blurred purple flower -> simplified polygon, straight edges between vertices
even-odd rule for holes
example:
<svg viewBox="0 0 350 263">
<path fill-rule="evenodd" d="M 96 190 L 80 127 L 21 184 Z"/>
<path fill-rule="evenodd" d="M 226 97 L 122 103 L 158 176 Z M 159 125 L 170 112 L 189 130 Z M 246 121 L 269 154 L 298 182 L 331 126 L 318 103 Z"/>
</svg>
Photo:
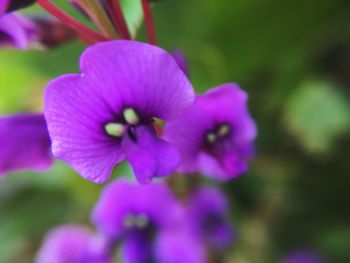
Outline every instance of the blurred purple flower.
<svg viewBox="0 0 350 263">
<path fill-rule="evenodd" d="M 181 68 L 186 75 L 187 76 L 189 76 L 189 69 L 187 59 L 183 52 L 179 49 L 177 49 L 173 51 L 172 54 L 180 68 Z"/>
<path fill-rule="evenodd" d="M 52 157 L 50 147 L 51 142 L 49 137 L 45 120 L 43 114 L 20 114 L 18 115 L 8 116 L 0 118 L 0 175 L 11 172 L 27 169 L 39 170 L 39 171 L 48 169 L 52 164 Z"/>
<path fill-rule="evenodd" d="M 18 14 L 7 14 L 0 17 L 0 47 L 5 47 L 23 49 L 27 49 L 31 45 L 37 41 L 38 34 L 37 29 L 34 23 L 29 19 L 25 17 Z"/>
<path fill-rule="evenodd" d="M 101 237 L 93 235 L 89 230 L 81 226 L 73 225 L 65 225 L 51 230 L 45 238 L 36 258 L 36 263 L 107 263 L 111 263 L 113 262 L 109 254 L 109 250 L 107 242 Z"/>
<path fill-rule="evenodd" d="M 148 185 L 137 185 L 125 180 L 120 179 L 113 182 L 103 191 L 102 195 L 93 212 L 92 217 L 93 222 L 101 232 L 115 242 L 121 241 L 122 245 L 122 254 L 123 262 L 133 263 L 154 262 L 162 262 L 166 263 L 175 262 L 193 262 L 184 260 L 191 256 L 190 253 L 201 254 L 195 248 L 182 252 L 184 257 L 183 259 L 179 253 L 177 261 L 166 261 L 164 258 L 164 251 L 157 251 L 164 248 L 170 251 L 174 254 L 177 249 L 174 245 L 171 237 L 161 235 L 168 233 L 176 237 L 177 229 L 180 228 L 183 218 L 183 211 L 170 191 L 165 184 L 155 183 Z M 180 236 L 184 242 L 182 245 L 194 243 L 189 235 L 189 240 L 185 240 L 185 236 Z M 159 255 L 163 260 L 157 259 Z"/>
<path fill-rule="evenodd" d="M 226 180 L 240 175 L 248 170 L 248 161 L 254 153 L 254 140 L 256 136 L 256 126 L 247 109 L 247 94 L 243 91 L 235 84 L 224 84 L 198 96 L 195 105 L 189 109 L 179 118 L 166 124 L 164 137 L 170 142 L 176 145 L 180 151 L 182 159 L 180 167 L 180 172 L 201 172 L 210 177 L 220 180 Z"/>
<path fill-rule="evenodd" d="M 311 251 L 305 250 L 300 250 L 292 253 L 280 262 L 283 263 L 325 263 L 325 262 L 321 256 Z"/>
<path fill-rule="evenodd" d="M 155 246 L 155 254 L 156 252 L 157 263 L 203 263 L 207 262 L 206 256 L 206 252 L 204 248 L 203 243 L 189 232 L 185 231 L 166 231 L 159 234 L 156 241 Z"/>
<path fill-rule="evenodd" d="M 223 249 L 231 245 L 235 237 L 235 231 L 229 220 L 229 207 L 226 198 L 218 189 L 209 187 L 201 187 L 194 192 L 190 198 L 187 205 L 188 209 L 187 219 L 188 219 L 190 229 L 192 233 L 204 242 L 209 246 L 215 249 Z"/>
<path fill-rule="evenodd" d="M 81 59 L 81 68 L 82 74 L 62 76 L 49 84 L 45 93 L 45 114 L 50 135 L 53 142 L 53 152 L 56 157 L 68 163 L 85 178 L 97 183 L 103 183 L 108 179 L 115 165 L 126 159 L 130 162 L 138 181 L 142 183 L 148 183 L 154 177 L 160 177 L 168 175 L 177 169 L 180 157 L 176 148 L 165 141 L 158 138 L 153 125 L 154 118 L 159 118 L 167 121 L 176 118 L 186 109 L 192 105 L 195 97 L 192 86 L 171 55 L 157 47 L 142 43 L 131 41 L 111 41 L 98 44 L 87 49 Z"/>
<path fill-rule="evenodd" d="M 11 0 L 0 0 L 0 18 L 7 10 L 9 5 L 9 1 Z"/>
</svg>

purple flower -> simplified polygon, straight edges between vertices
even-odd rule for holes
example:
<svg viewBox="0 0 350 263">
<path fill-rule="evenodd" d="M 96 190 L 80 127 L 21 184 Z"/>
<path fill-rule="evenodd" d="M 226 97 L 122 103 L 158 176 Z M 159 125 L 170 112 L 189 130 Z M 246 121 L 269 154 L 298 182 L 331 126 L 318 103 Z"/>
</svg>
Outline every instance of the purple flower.
<svg viewBox="0 0 350 263">
<path fill-rule="evenodd" d="M 0 47 L 6 47 L 22 49 L 26 49 L 33 43 L 37 42 L 37 38 L 38 34 L 35 24 L 29 19 L 25 17 L 18 14 L 7 14 L 0 17 Z"/>
<path fill-rule="evenodd" d="M 197 238 L 193 236 L 190 232 L 184 231 L 166 231 L 159 234 L 156 241 L 155 248 L 157 263 L 203 263 L 207 262 L 206 253 L 202 242 Z"/>
<path fill-rule="evenodd" d="M 223 249 L 231 245 L 234 239 L 235 233 L 228 216 L 229 210 L 228 202 L 223 194 L 215 188 L 207 187 L 203 186 L 195 191 L 190 198 L 187 205 L 188 214 L 187 215 L 190 230 L 192 231 L 192 234 L 202 240 L 209 246 L 216 249 Z"/>
<path fill-rule="evenodd" d="M 0 18 L 7 10 L 9 5 L 9 1 L 11 0 L 0 0 Z"/>
<path fill-rule="evenodd" d="M 169 263 L 165 261 L 158 261 L 157 256 L 163 255 L 163 252 L 157 250 L 164 248 L 177 250 L 172 246 L 175 244 L 165 244 L 159 245 L 157 240 L 162 237 L 163 233 L 176 233 L 176 231 L 181 225 L 183 218 L 182 210 L 174 197 L 165 184 L 155 183 L 148 185 L 137 185 L 125 180 L 120 179 L 111 183 L 103 192 L 100 199 L 95 208 L 92 215 L 92 219 L 94 223 L 100 231 L 111 240 L 122 243 L 122 254 L 123 262 L 136 263 L 149 262 L 151 261 Z M 167 242 L 168 237 L 164 237 L 164 242 Z M 188 262 L 186 260 L 174 262 Z M 194 253 L 199 253 L 195 250 Z"/>
<path fill-rule="evenodd" d="M 182 158 L 180 167 L 180 171 L 185 172 L 201 172 L 206 175 L 221 180 L 226 180 L 239 175 L 247 171 L 248 167 L 247 162 L 251 157 L 254 152 L 254 147 L 253 143 L 256 136 L 256 129 L 255 124 L 248 111 L 247 106 L 247 94 L 243 91 L 235 84 L 224 84 L 198 96 L 195 105 L 189 109 L 179 118 L 166 124 L 165 131 L 165 138 L 170 142 L 176 145 L 180 151 Z"/>
<path fill-rule="evenodd" d="M 280 262 L 283 263 L 323 263 L 325 262 L 320 255 L 317 254 L 313 252 L 305 250 L 299 250 L 301 251 L 296 251 L 292 253 Z"/>
<path fill-rule="evenodd" d="M 101 237 L 91 234 L 89 230 L 81 226 L 73 225 L 65 225 L 51 230 L 46 237 L 41 248 L 40 249 L 36 258 L 36 263 L 108 263 L 112 263 L 109 253 L 108 245 L 105 240 Z"/>
<path fill-rule="evenodd" d="M 49 84 L 45 93 L 45 115 L 53 145 L 54 156 L 68 163 L 85 178 L 97 183 L 103 183 L 108 179 L 115 165 L 126 159 L 131 165 L 139 182 L 144 183 L 150 182 L 153 177 L 160 177 L 168 175 L 176 170 L 180 157 L 175 147 L 158 137 L 153 126 L 154 117 L 165 120 L 172 120 L 182 114 L 184 110 L 192 105 L 195 97 L 192 86 L 171 55 L 157 47 L 133 41 L 111 41 L 100 43 L 91 47 L 83 54 L 80 65 L 82 74 L 62 76 Z"/>
<path fill-rule="evenodd" d="M 50 147 L 51 142 L 49 137 L 45 120 L 43 114 L 21 114 L 19 115 L 0 117 L 0 175 L 11 172 L 27 169 L 39 170 L 40 171 L 48 169 L 52 164 L 52 157 Z"/>
</svg>

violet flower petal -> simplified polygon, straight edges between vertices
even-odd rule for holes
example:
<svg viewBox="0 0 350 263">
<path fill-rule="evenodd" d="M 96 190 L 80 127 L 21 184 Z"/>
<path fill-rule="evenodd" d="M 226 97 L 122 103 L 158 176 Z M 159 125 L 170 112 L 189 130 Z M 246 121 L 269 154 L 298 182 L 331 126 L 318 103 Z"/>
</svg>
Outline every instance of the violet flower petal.
<svg viewBox="0 0 350 263">
<path fill-rule="evenodd" d="M 37 31 L 34 23 L 25 17 L 18 14 L 7 14 L 0 17 L 0 47 L 6 47 L 22 49 L 27 49 L 32 43 L 36 42 L 37 35 Z"/>
<path fill-rule="evenodd" d="M 187 216 L 191 232 L 208 245 L 216 249 L 223 249 L 231 245 L 235 237 L 235 231 L 228 217 L 229 207 L 227 199 L 218 189 L 210 187 L 201 187 L 194 192 L 190 198 L 188 204 L 188 216 Z"/>
<path fill-rule="evenodd" d="M 51 144 L 45 120 L 43 114 L 22 114 L 3 117 L 0 118 L 0 175 L 10 172 L 21 171 L 19 170 L 30 169 L 41 171 L 47 170 L 51 166 L 53 161 L 50 146 Z"/>
<path fill-rule="evenodd" d="M 45 93 L 45 116 L 48 123 L 49 132 L 52 140 L 52 149 L 54 156 L 66 162 L 85 178 L 96 183 L 101 183 L 106 181 L 109 177 L 116 163 L 121 161 L 125 158 L 119 143 L 109 138 L 104 132 L 104 123 L 114 117 L 108 106 L 99 94 L 94 94 L 98 91 L 92 87 L 93 83 L 85 82 L 83 77 L 75 75 L 61 77 L 50 83 Z M 115 97 L 112 93 L 109 97 Z"/>
<path fill-rule="evenodd" d="M 127 237 L 126 240 L 122 241 L 121 251 L 122 257 L 122 262 L 133 263 L 145 263 L 149 262 L 152 257 L 152 245 L 148 239 L 141 235 L 133 235 L 135 236 Z"/>
<path fill-rule="evenodd" d="M 191 85 L 170 54 L 157 47 L 132 41 L 124 41 L 120 40 L 100 43 L 87 49 L 80 60 L 82 75 L 68 75 L 60 77 L 49 84 L 45 93 L 45 115 L 53 145 L 53 152 L 56 157 L 63 160 L 69 164 L 86 179 L 99 183 L 105 182 L 109 177 L 114 166 L 124 160 L 126 151 L 130 158 L 130 151 L 121 146 L 121 140 L 109 136 L 103 128 L 108 122 L 121 122 L 124 108 L 133 108 L 142 120 L 149 123 L 153 116 L 167 120 L 175 118 L 194 102 L 194 92 Z M 161 166 L 157 159 L 153 176 L 162 175 L 171 166 L 168 164 Z M 171 153 L 169 160 L 176 161 L 175 155 L 169 147 L 160 147 L 159 141 L 153 140 L 157 145 L 153 148 L 164 149 L 162 153 Z M 132 161 L 137 160 L 131 156 Z M 139 134 L 144 137 L 144 132 Z M 152 176 L 148 173 L 146 177 Z"/>
<path fill-rule="evenodd" d="M 11 0 L 0 0 L 0 17 L 6 12 L 9 5 L 9 1 Z"/>
<path fill-rule="evenodd" d="M 183 71 L 186 75 L 187 76 L 189 76 L 189 68 L 186 56 L 185 55 L 180 49 L 176 49 L 178 50 L 174 50 L 172 53 L 173 56 L 179 66 Z"/>
<path fill-rule="evenodd" d="M 136 214 L 146 216 L 148 220 L 152 222 L 156 228 L 161 229 L 172 227 L 176 224 L 178 224 L 178 203 L 170 191 L 165 184 L 155 183 L 147 185 L 138 185 L 122 179 L 117 179 L 104 189 L 101 196 L 94 209 L 92 215 L 92 220 L 101 233 L 113 240 L 122 238 L 126 230 L 125 219 L 128 215 Z"/>
<path fill-rule="evenodd" d="M 80 226 L 72 225 L 67 225 L 51 230 L 45 238 L 42 246 L 39 251 L 35 263 L 78 263 L 82 262 L 83 257 L 90 240 L 90 232 L 85 228 Z"/>
<path fill-rule="evenodd" d="M 174 232 L 170 231 L 166 231 L 159 234 L 157 238 L 154 251 L 156 260 L 155 262 L 160 263 L 184 263 L 182 262 L 191 263 L 207 263 L 206 254 L 203 245 L 200 240 L 196 238 L 186 231 L 180 231 Z"/>
<path fill-rule="evenodd" d="M 180 160 L 180 156 L 176 148 L 172 145 L 158 138 L 153 130 L 146 126 L 141 126 L 135 129 L 136 142 L 132 140 L 129 136 L 124 138 L 122 145 L 123 148 L 126 153 L 127 158 L 133 169 L 137 180 L 141 183 L 147 183 L 151 181 L 153 177 L 161 177 L 166 176 L 176 169 Z"/>
<path fill-rule="evenodd" d="M 164 136 L 169 142 L 175 144 L 179 150 L 182 158 L 179 170 L 182 172 L 201 172 L 208 176 L 221 180 L 235 177 L 246 171 L 247 162 L 254 153 L 254 140 L 256 136 L 256 126 L 249 113 L 247 107 L 247 94 L 234 84 L 224 84 L 201 95 L 197 96 L 197 100 L 194 106 L 187 110 L 181 117 L 174 121 L 168 122 L 165 127 Z M 230 133 L 223 143 L 208 149 L 206 138 L 206 133 L 221 124 L 227 124 L 230 128 Z"/>
<path fill-rule="evenodd" d="M 115 101 L 107 100 L 111 93 L 118 93 L 120 100 L 124 106 L 133 107 L 142 115 L 155 117 L 165 120 L 169 120 L 177 118 L 182 112 L 193 104 L 195 98 L 195 94 L 191 84 L 187 78 L 179 68 L 173 57 L 163 49 L 147 44 L 134 41 L 119 40 L 100 43 L 86 50 L 82 56 L 81 61 L 81 70 L 85 76 L 99 88 L 105 84 L 107 93 L 101 95 L 114 106 Z"/>
</svg>

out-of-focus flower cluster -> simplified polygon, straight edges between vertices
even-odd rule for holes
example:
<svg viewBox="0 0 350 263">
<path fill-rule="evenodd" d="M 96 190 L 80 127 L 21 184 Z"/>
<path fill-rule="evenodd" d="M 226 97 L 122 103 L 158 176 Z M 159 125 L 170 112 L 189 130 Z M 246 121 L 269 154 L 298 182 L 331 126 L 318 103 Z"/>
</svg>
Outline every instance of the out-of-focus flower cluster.
<svg viewBox="0 0 350 263">
<path fill-rule="evenodd" d="M 166 263 L 173 262 L 199 262 L 207 262 L 205 250 L 209 248 L 214 253 L 229 247 L 234 237 L 234 231 L 228 219 L 228 204 L 221 192 L 214 188 L 208 187 L 201 187 L 194 191 L 185 202 L 179 201 L 164 183 L 155 183 L 145 186 L 136 184 L 123 179 L 117 179 L 104 190 L 92 213 L 92 221 L 97 230 L 95 234 L 83 226 L 63 226 L 51 231 L 47 236 L 37 258 L 37 263 L 56 262 L 112 262 L 117 258 L 121 258 L 123 262 L 162 262 Z"/>
<path fill-rule="evenodd" d="M 32 1 L 0 1 L 0 47 L 27 49 L 31 47 L 51 48 L 76 38 L 89 46 L 80 58 L 80 73 L 60 76 L 47 85 L 44 96 L 44 113 L 22 113 L 0 118 L 0 175 L 27 169 L 45 171 L 53 165 L 54 158 L 62 160 L 74 169 L 83 178 L 96 183 L 106 183 L 111 177 L 115 166 L 124 161 L 130 164 L 136 180 L 130 182 L 124 178 L 116 178 L 104 189 L 91 214 L 92 227 L 76 225 L 60 226 L 50 231 L 44 240 L 36 259 L 37 263 L 106 263 L 117 262 L 140 263 L 191 263 L 222 262 L 222 256 L 238 235 L 229 218 L 229 203 L 217 184 L 239 177 L 248 171 L 250 159 L 255 155 L 254 142 L 258 132 L 248 109 L 248 95 L 236 83 L 226 83 L 197 95 L 192 85 L 185 56 L 179 50 L 172 54 L 154 45 L 155 37 L 149 0 L 141 0 L 150 45 L 133 40 L 118 1 L 70 1 L 73 5 L 95 24 L 99 31 L 93 31 L 65 13 L 48 0 Z M 58 18 L 25 16 L 15 11 L 35 2 Z M 284 262 L 320 262 L 313 255 L 299 254 L 287 258 Z"/>
</svg>

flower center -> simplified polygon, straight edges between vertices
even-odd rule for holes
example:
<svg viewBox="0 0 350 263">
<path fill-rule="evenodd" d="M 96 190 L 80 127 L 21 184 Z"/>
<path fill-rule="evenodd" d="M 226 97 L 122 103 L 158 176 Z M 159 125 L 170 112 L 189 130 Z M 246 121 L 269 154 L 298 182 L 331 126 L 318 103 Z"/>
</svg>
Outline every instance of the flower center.
<svg viewBox="0 0 350 263">
<path fill-rule="evenodd" d="M 124 226 L 128 228 L 129 229 L 133 228 L 140 229 L 144 229 L 148 226 L 150 222 L 146 215 L 142 214 L 136 214 L 138 215 L 133 214 L 129 214 L 124 217 L 123 222 Z"/>
<path fill-rule="evenodd" d="M 120 122 L 110 122 L 105 125 L 104 128 L 107 134 L 113 137 L 119 138 L 123 137 L 126 132 L 129 131 L 132 135 L 133 130 L 133 126 L 134 126 L 140 123 L 140 119 L 139 116 L 133 108 L 127 108 L 123 110 L 123 116 L 124 120 Z"/>
<path fill-rule="evenodd" d="M 231 130 L 229 125 L 225 124 L 222 124 L 220 125 L 214 129 L 209 131 L 205 134 L 205 137 L 207 144 L 212 145 L 214 145 L 216 142 L 225 138 L 230 134 Z"/>
</svg>

